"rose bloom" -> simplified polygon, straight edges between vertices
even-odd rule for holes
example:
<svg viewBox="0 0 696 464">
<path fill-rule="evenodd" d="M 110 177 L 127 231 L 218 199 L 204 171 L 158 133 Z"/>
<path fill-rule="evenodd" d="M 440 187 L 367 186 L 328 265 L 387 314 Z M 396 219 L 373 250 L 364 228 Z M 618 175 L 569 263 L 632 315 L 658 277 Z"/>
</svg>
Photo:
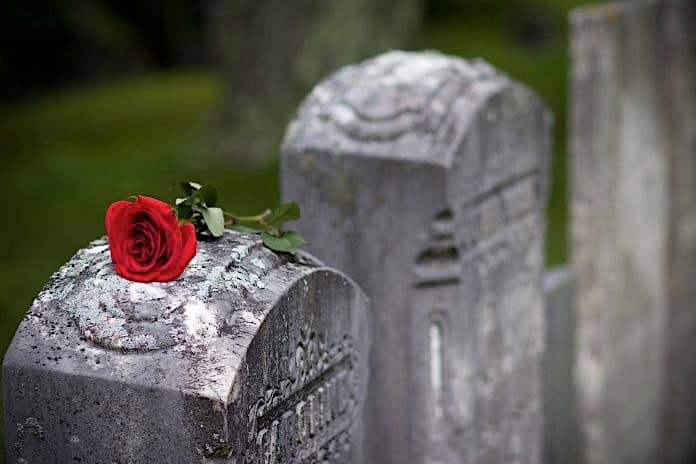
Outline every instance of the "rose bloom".
<svg viewBox="0 0 696 464">
<path fill-rule="evenodd" d="M 116 273 L 129 280 L 140 282 L 161 282 L 172 281 L 179 277 L 196 253 L 197 243 L 194 226 L 190 224 L 179 225 L 175 212 L 170 204 L 145 196 L 138 196 L 136 201 L 116 201 L 107 208 L 105 223 L 112 259 Z"/>
</svg>

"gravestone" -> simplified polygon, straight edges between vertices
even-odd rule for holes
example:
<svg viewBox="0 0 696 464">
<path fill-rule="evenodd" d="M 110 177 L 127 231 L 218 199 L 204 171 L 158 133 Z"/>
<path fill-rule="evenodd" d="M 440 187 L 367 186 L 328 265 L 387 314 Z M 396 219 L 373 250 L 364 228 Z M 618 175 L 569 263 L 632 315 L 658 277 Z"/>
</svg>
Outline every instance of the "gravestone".
<svg viewBox="0 0 696 464">
<path fill-rule="evenodd" d="M 181 278 L 173 282 L 144 284 L 125 280 L 114 273 L 107 242 L 99 239 L 80 251 L 51 278 L 25 316 L 6 355 L 3 368 L 6 458 L 8 463 L 229 463 L 244 464 L 307 462 L 361 463 L 361 415 L 367 373 L 366 298 L 350 279 L 305 257 L 299 264 L 266 250 L 256 237 L 228 232 L 220 240 L 199 242 L 197 254 Z"/>
<path fill-rule="evenodd" d="M 215 126 L 213 152 L 232 160 L 250 163 L 264 163 L 275 156 L 285 125 L 303 96 L 329 71 L 394 47 L 412 47 L 419 41 L 423 13 L 421 0 L 208 0 L 207 5 L 209 34 L 218 66 L 223 76 L 223 96 Z"/>
<path fill-rule="evenodd" d="M 391 52 L 359 64 L 343 68 L 320 83 L 305 100 L 287 131 L 282 148 L 282 191 L 284 198 L 298 200 L 304 212 L 298 227 L 317 256 L 356 279 L 371 299 L 371 328 L 370 376 L 366 406 L 366 460 L 375 463 L 459 463 L 542 462 L 541 360 L 544 334 L 542 276 L 544 261 L 544 207 L 547 190 L 550 116 L 541 101 L 529 90 L 479 60 L 466 61 L 436 53 Z"/>
<path fill-rule="evenodd" d="M 567 265 L 547 269 L 544 275 L 544 285 L 546 308 L 546 347 L 544 363 L 544 408 L 545 430 L 545 464 L 580 464 L 581 449 L 580 434 L 578 429 L 576 395 L 574 383 L 575 330 L 574 315 L 574 283 L 571 269 Z"/>
<path fill-rule="evenodd" d="M 696 3 L 686 0 L 620 2 L 579 10 L 572 14 L 572 119 L 571 124 L 572 184 L 572 259 L 577 281 L 577 372 L 582 428 L 587 444 L 587 462 L 593 464 L 687 463 L 696 461 L 696 357 L 692 355 L 696 337 L 696 286 L 692 275 L 696 266 L 696 28 Z"/>
</svg>

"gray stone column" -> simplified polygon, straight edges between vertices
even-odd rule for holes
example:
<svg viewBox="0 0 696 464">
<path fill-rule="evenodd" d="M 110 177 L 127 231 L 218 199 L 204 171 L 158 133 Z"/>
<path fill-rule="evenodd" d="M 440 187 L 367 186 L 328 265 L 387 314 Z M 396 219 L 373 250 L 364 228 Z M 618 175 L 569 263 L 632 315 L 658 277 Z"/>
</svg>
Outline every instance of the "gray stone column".
<svg viewBox="0 0 696 464">
<path fill-rule="evenodd" d="M 592 464 L 686 463 L 696 461 L 696 356 L 692 355 L 696 340 L 696 287 L 693 276 L 696 264 L 696 3 L 686 0 L 621 2 L 576 11 L 572 16 L 572 112 L 571 116 L 572 194 L 572 259 L 577 281 L 577 372 L 582 428 L 587 444 L 586 460 Z"/>
<path fill-rule="evenodd" d="M 548 180 L 549 114 L 534 93 L 479 60 L 466 61 L 434 53 L 391 52 L 339 71 L 322 81 L 308 96 L 287 131 L 282 150 L 282 197 L 299 201 L 304 212 L 298 228 L 308 240 L 308 248 L 329 263 L 355 278 L 372 300 L 370 372 L 367 406 L 367 461 L 373 463 L 459 463 L 542 462 L 541 360 L 544 334 L 543 295 L 540 281 L 544 263 L 544 207 Z"/>
<path fill-rule="evenodd" d="M 318 264 L 293 264 L 264 248 L 258 238 L 228 232 L 219 240 L 199 243 L 198 253 L 181 278 L 173 282 L 145 284 L 127 281 L 113 273 L 107 242 L 99 240 L 79 252 L 52 277 L 23 319 L 3 363 L 6 456 L 8 463 L 143 463 L 182 464 L 205 463 L 268 464 L 298 462 L 362 463 L 362 407 L 367 378 L 367 300 L 357 286 L 343 275 Z"/>
</svg>

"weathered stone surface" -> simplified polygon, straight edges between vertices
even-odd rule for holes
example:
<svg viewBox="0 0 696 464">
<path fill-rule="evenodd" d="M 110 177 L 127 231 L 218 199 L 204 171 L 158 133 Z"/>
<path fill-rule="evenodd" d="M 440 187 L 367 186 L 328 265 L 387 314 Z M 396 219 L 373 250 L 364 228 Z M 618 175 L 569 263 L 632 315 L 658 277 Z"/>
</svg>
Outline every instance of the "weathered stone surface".
<svg viewBox="0 0 696 464">
<path fill-rule="evenodd" d="M 544 275 L 544 285 L 546 308 L 546 347 L 544 363 L 544 408 L 545 430 L 545 464 L 577 464 L 581 462 L 581 436 L 578 428 L 573 365 L 575 352 L 574 285 L 571 269 L 567 265 L 548 269 Z"/>
<path fill-rule="evenodd" d="M 6 355 L 3 368 L 7 463 L 174 463 L 225 462 L 233 463 L 362 462 L 360 418 L 367 374 L 366 298 L 351 280 L 321 265 L 290 263 L 264 248 L 256 237 L 228 232 L 220 240 L 199 243 L 198 253 L 181 278 L 173 282 L 144 284 L 127 281 L 114 274 L 106 241 L 98 240 L 79 252 L 51 278 L 26 315 Z"/>
<path fill-rule="evenodd" d="M 412 47 L 418 41 L 422 19 L 422 0 L 209 0 L 210 32 L 219 65 L 224 75 L 224 94 L 215 133 L 215 151 L 236 161 L 263 162 L 275 155 L 287 121 L 305 94 L 327 73 L 345 65 L 395 47 Z"/>
<path fill-rule="evenodd" d="M 284 198 L 298 200 L 305 212 L 297 227 L 308 240 L 310 250 L 360 283 L 372 301 L 370 375 L 367 405 L 367 461 L 374 463 L 539 463 L 542 457 L 541 362 L 544 334 L 542 285 L 544 220 L 550 116 L 533 92 L 478 60 L 469 62 L 435 53 L 391 52 L 357 65 L 344 68 L 320 83 L 309 95 L 288 129 L 282 150 L 282 190 Z"/>
<path fill-rule="evenodd" d="M 692 278 L 696 262 L 696 31 L 696 3 L 688 0 L 622 2 L 576 11 L 572 17 L 572 49 L 572 257 L 578 288 L 577 317 L 577 376 L 583 432 L 587 443 L 587 461 L 592 464 L 686 463 L 696 459 L 696 358 L 692 354 L 696 336 L 696 287 Z"/>
</svg>

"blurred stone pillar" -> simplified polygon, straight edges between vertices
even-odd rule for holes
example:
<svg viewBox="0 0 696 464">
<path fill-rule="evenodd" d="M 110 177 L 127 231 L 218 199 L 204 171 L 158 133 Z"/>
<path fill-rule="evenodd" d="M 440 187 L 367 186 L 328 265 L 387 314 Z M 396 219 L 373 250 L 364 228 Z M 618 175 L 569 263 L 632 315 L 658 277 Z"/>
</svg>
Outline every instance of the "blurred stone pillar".
<svg viewBox="0 0 696 464">
<path fill-rule="evenodd" d="M 305 94 L 327 73 L 342 66 L 391 48 L 410 48 L 418 44 L 422 12 L 420 0 L 209 0 L 208 26 L 216 61 L 224 76 L 224 94 L 214 126 L 212 151 L 215 155 L 246 164 L 258 164 L 272 159 L 280 142 L 285 124 Z"/>
<path fill-rule="evenodd" d="M 571 78 L 572 100 L 570 146 L 572 175 L 571 214 L 572 261 L 577 285 L 577 345 L 576 368 L 581 429 L 586 443 L 586 462 L 593 464 L 678 464 L 696 462 L 696 358 L 693 354 L 696 337 L 696 287 L 693 276 L 696 265 L 696 33 L 696 3 L 692 0 L 652 0 L 614 3 L 577 10 L 571 17 Z"/>
</svg>

